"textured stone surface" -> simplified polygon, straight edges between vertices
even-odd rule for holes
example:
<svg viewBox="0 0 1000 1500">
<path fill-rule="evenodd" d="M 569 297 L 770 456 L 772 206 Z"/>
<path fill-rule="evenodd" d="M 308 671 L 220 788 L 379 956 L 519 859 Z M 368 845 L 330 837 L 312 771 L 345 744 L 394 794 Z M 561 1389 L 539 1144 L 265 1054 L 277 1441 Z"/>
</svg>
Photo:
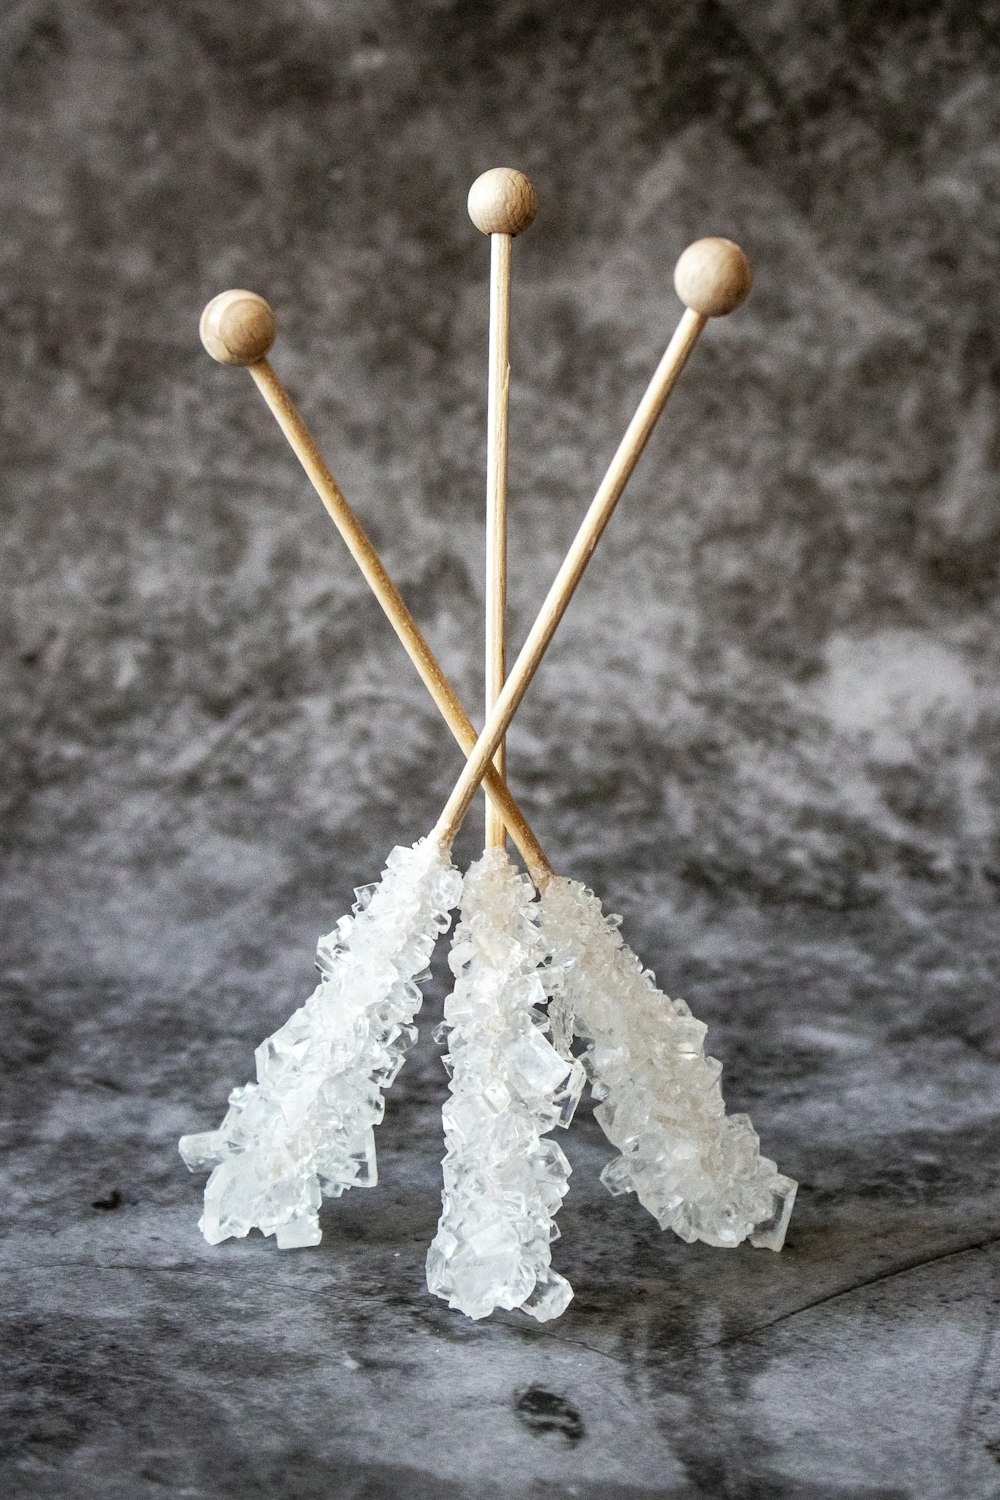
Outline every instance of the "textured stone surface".
<svg viewBox="0 0 1000 1500">
<path fill-rule="evenodd" d="M 158 1497 L 719 1497 L 980 1499 L 1000 1489 L 997 921 L 1000 845 L 996 308 L 998 39 L 991 6 L 852 3 L 393 3 L 311 0 L 23 0 L 0 13 L 0 317 L 4 443 L 0 661 L 5 855 L 2 890 L 5 1221 L 0 1489 L 27 1500 Z M 472 708 L 479 686 L 486 249 L 463 206 L 474 176 L 505 159 L 533 176 L 542 208 L 515 251 L 511 634 L 519 640 L 674 321 L 673 263 L 690 238 L 716 232 L 743 242 L 757 267 L 749 302 L 704 338 L 518 720 L 510 775 L 559 869 L 596 887 L 662 983 L 706 1020 L 732 1108 L 750 1112 L 767 1152 L 803 1184 L 783 1254 L 684 1247 L 596 1181 L 609 1150 L 586 1112 L 567 1136 L 574 1185 L 561 1213 L 560 1263 L 576 1292 L 564 1318 L 540 1328 L 506 1314 L 473 1326 L 426 1293 L 422 1265 L 439 1209 L 443 1069 L 429 1033 L 440 1012 L 444 968 L 380 1132 L 380 1188 L 326 1208 L 322 1246 L 285 1257 L 258 1237 L 210 1249 L 195 1230 L 198 1195 L 174 1144 L 196 1117 L 216 1120 L 255 1048 L 311 989 L 313 947 L 394 845 L 426 832 L 458 770 L 457 754 L 244 374 L 213 366 L 196 342 L 201 304 L 231 284 L 268 295 L 282 324 L 274 356 Z"/>
</svg>

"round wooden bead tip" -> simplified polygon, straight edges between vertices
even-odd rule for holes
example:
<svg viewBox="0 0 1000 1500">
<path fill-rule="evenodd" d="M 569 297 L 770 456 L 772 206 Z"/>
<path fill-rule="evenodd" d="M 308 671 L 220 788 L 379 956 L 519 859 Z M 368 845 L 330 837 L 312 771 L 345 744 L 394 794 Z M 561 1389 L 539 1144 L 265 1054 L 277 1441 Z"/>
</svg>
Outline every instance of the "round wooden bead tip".
<svg viewBox="0 0 1000 1500">
<path fill-rule="evenodd" d="M 276 320 L 273 311 L 265 299 L 250 291 L 235 289 L 221 293 L 206 305 L 200 320 L 200 337 L 205 348 L 212 358 L 221 363 L 236 366 L 250 366 L 263 359 L 273 344 L 276 332 Z"/>
<path fill-rule="evenodd" d="M 674 283 L 678 296 L 689 309 L 708 317 L 722 316 L 734 311 L 744 300 L 752 285 L 752 269 L 742 249 L 730 240 L 718 237 L 709 237 L 694 242 L 682 254 L 676 265 Z"/>
<path fill-rule="evenodd" d="M 468 195 L 468 211 L 474 225 L 485 235 L 500 234 L 516 235 L 527 229 L 533 221 L 538 207 L 537 195 L 531 182 L 524 174 L 512 168 L 495 168 L 483 173 L 473 184 Z"/>
</svg>

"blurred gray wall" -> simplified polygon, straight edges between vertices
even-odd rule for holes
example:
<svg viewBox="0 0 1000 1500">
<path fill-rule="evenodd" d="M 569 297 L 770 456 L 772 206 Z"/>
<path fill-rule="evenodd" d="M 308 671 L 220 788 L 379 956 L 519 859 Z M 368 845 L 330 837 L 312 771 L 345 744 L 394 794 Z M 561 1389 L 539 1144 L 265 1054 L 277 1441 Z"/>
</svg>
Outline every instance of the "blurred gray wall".
<svg viewBox="0 0 1000 1500">
<path fill-rule="evenodd" d="M 322 913 L 377 870 L 386 845 L 425 830 L 460 766 L 456 751 L 246 376 L 211 365 L 196 339 L 201 304 L 229 284 L 262 290 L 281 318 L 274 359 L 474 714 L 479 715 L 487 247 L 465 216 L 467 185 L 487 165 L 512 162 L 533 176 L 542 201 L 535 227 L 516 244 L 512 416 L 512 644 L 517 646 L 674 323 L 673 263 L 691 238 L 721 232 L 742 242 L 757 268 L 751 301 L 705 335 L 511 736 L 511 779 L 557 862 L 599 880 L 623 902 L 908 912 L 956 899 L 995 902 L 997 854 L 996 446 L 997 30 L 989 7 L 771 4 L 254 4 L 31 0 L 5 8 L 0 34 L 3 85 L 3 709 L 8 953 L 29 973 L 201 981 L 307 947 Z"/>
</svg>

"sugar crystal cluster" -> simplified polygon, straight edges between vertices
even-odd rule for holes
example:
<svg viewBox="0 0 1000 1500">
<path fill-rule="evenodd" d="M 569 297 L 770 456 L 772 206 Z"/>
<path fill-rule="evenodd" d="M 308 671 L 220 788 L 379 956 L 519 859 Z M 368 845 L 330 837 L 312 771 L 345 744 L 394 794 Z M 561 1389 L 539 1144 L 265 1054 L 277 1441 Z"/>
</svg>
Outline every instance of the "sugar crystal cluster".
<svg viewBox="0 0 1000 1500">
<path fill-rule="evenodd" d="M 564 1030 L 571 1026 L 588 1043 L 584 1059 L 597 1107 L 594 1114 L 619 1154 L 602 1171 L 602 1180 L 614 1195 L 632 1191 L 663 1227 L 672 1229 L 683 1239 L 729 1248 L 749 1239 L 754 1246 L 781 1250 L 797 1186 L 760 1152 L 759 1138 L 746 1114 L 726 1115 L 720 1084 L 721 1064 L 704 1053 L 705 1026 L 693 1017 L 686 1003 L 669 999 L 620 936 L 617 917 L 605 916 L 598 898 L 580 883 L 556 876 L 541 895 L 541 926 L 552 967 L 566 976 L 555 997 Z"/>
<path fill-rule="evenodd" d="M 217 1130 L 182 1137 L 179 1150 L 190 1170 L 210 1170 L 200 1228 L 210 1244 L 245 1235 L 253 1228 L 274 1236 L 280 1249 L 314 1245 L 321 1239 L 317 1213 L 323 1196 L 339 1196 L 351 1186 L 374 1186 L 377 1174 L 373 1131 L 384 1113 L 383 1090 L 393 1082 L 417 1033 L 412 1023 L 422 1001 L 420 986 L 439 933 L 447 930 L 461 891 L 461 876 L 435 842 L 420 841 L 412 847 L 396 847 L 389 856 L 381 881 L 358 891 L 355 906 L 318 945 L 319 984 L 310 998 L 255 1052 L 257 1080 L 231 1092 L 228 1111 Z"/>
<path fill-rule="evenodd" d="M 447 1066 L 451 1072 L 450 1096 L 443 1110 L 446 1148 L 442 1215 L 427 1260 L 428 1289 L 474 1319 L 485 1317 L 498 1308 L 521 1308 L 541 1322 L 559 1316 L 573 1295 L 569 1282 L 551 1267 L 551 1243 L 559 1236 L 554 1217 L 568 1188 L 569 1162 L 548 1131 L 570 1123 L 585 1080 L 582 1064 L 557 1052 L 547 1035 L 546 994 L 539 965 L 545 953 L 537 922 L 538 905 L 529 879 L 515 870 L 504 851 L 490 848 L 469 870 L 464 881 L 461 914 L 449 960 L 456 982 L 446 1002 L 442 1033 L 448 1036 Z"/>
<path fill-rule="evenodd" d="M 673 283 L 686 309 L 503 689 L 506 519 L 502 501 L 507 460 L 507 383 L 493 378 L 497 350 L 504 357 L 509 321 L 509 254 L 492 261 L 487 505 L 486 696 L 490 725 L 473 749 L 473 728 L 266 356 L 277 329 L 273 310 L 258 294 L 235 288 L 210 301 L 201 318 L 201 338 L 214 360 L 248 368 L 445 718 L 471 757 L 428 841 L 393 850 L 379 884 L 360 890 L 354 910 L 318 946 L 320 982 L 311 998 L 256 1050 L 256 1081 L 234 1090 L 219 1129 L 181 1139 L 181 1152 L 190 1169 L 210 1170 L 200 1228 L 212 1244 L 259 1229 L 283 1248 L 318 1244 L 321 1198 L 376 1183 L 374 1129 L 383 1116 L 385 1095 L 415 1038 L 421 987 L 436 941 L 461 897 L 461 918 L 450 959 L 454 982 L 440 1032 L 448 1038 L 449 1097 L 443 1111 L 446 1146 L 441 1218 L 427 1258 L 428 1288 L 474 1319 L 517 1307 L 542 1322 L 562 1314 L 574 1293 L 550 1262 L 556 1216 L 568 1187 L 569 1163 L 549 1132 L 570 1123 L 588 1076 L 599 1122 L 617 1152 L 600 1175 L 612 1193 L 633 1192 L 658 1221 L 688 1241 L 781 1248 L 797 1187 L 766 1158 L 747 1115 L 726 1116 L 718 1061 L 704 1054 L 705 1026 L 659 990 L 589 889 L 556 877 L 517 807 L 489 780 L 488 787 L 542 892 L 514 868 L 503 847 L 490 847 L 461 880 L 448 852 L 492 757 L 503 768 L 502 738 L 691 350 L 706 321 L 733 313 L 751 289 L 752 271 L 742 249 L 713 236 L 691 244 L 678 261 Z M 483 234 L 509 240 L 529 227 L 538 205 L 533 185 L 515 168 L 495 168 L 479 176 L 469 195 L 469 215 Z M 487 845 L 506 845 L 499 811 L 487 820 Z"/>
</svg>

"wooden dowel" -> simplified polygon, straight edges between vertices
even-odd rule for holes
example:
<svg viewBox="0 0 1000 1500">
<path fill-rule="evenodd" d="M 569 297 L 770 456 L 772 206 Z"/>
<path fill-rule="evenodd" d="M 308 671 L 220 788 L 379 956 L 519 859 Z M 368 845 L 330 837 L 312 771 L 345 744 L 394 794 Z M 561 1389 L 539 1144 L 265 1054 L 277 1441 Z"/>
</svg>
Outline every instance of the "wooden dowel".
<svg viewBox="0 0 1000 1500">
<path fill-rule="evenodd" d="M 276 333 L 273 313 L 264 299 L 246 291 L 232 291 L 213 299 L 202 314 L 201 337 L 209 353 L 222 363 L 246 366 L 313 486 L 322 501 L 461 748 L 468 754 L 477 742 L 476 731 L 355 513 L 337 484 L 296 407 L 266 358 Z M 502 780 L 489 768 L 483 778 L 488 796 L 499 805 L 507 827 L 535 883 L 541 888 L 551 876 L 552 868 L 531 829 Z"/>
<path fill-rule="evenodd" d="M 436 825 L 435 834 L 446 847 L 453 843 L 499 742 L 521 702 L 622 493 L 677 378 L 708 319 L 688 309 L 674 335 L 561 566 L 479 738 Z"/>
<path fill-rule="evenodd" d="M 506 674 L 507 515 L 507 442 L 508 422 L 510 274 L 512 237 L 506 234 L 491 235 L 491 289 L 487 457 L 485 687 L 485 716 L 489 716 L 501 692 Z M 506 828 L 491 804 L 486 807 L 485 847 L 505 847 Z M 502 736 L 493 759 L 495 771 L 506 780 L 506 741 Z"/>
<path fill-rule="evenodd" d="M 511 256 L 513 237 L 530 226 L 537 210 L 537 197 L 531 181 L 513 168 L 495 168 L 479 176 L 469 192 L 469 216 L 480 231 L 490 237 L 491 251 L 488 378 L 485 627 L 485 703 L 487 719 L 503 688 L 506 672 L 507 506 Z M 506 826 L 492 803 L 487 803 L 485 847 L 505 847 Z M 506 779 L 506 738 L 501 737 L 492 762 L 500 778 Z"/>
<path fill-rule="evenodd" d="M 745 298 L 751 283 L 750 267 L 742 251 L 728 240 L 710 239 L 697 242 L 682 255 L 675 272 L 675 287 L 687 308 L 638 407 L 523 646 L 490 716 L 433 832 L 445 848 L 451 846 L 500 741 L 519 706 L 675 384 L 710 316 L 720 316 L 733 310 Z"/>
</svg>

